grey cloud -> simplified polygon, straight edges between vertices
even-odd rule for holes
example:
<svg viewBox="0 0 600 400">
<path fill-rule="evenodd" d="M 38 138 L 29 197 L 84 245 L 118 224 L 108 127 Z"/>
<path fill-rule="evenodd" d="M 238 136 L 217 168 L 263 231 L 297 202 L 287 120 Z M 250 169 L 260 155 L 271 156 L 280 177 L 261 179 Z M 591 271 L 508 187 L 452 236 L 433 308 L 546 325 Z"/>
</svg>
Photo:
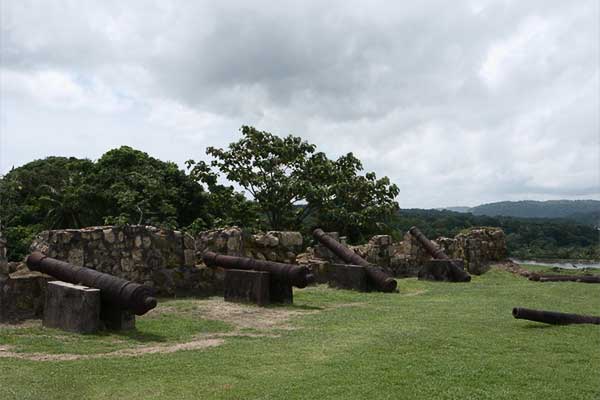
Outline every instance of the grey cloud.
<svg viewBox="0 0 600 400">
<path fill-rule="evenodd" d="M 401 202 L 414 206 L 473 205 L 479 202 L 531 196 L 598 196 L 599 158 L 598 3 L 594 1 L 466 1 L 432 1 L 409 3 L 347 1 L 173 2 L 7 2 L 3 4 L 1 62 L 5 77 L 17 73 L 23 83 L 3 85 L 2 99 L 21 105 L 3 113 L 9 135 L 26 135 L 33 125 L 24 121 L 43 117 L 49 107 L 58 113 L 62 103 L 70 105 L 71 119 L 51 117 L 65 142 L 72 141 L 85 126 L 85 112 L 105 113 L 107 145 L 124 141 L 142 144 L 179 162 L 202 154 L 206 145 L 223 146 L 236 138 L 238 125 L 252 124 L 275 133 L 303 135 L 333 157 L 352 150 L 363 159 L 366 168 L 394 179 L 402 187 Z M 11 160 L 12 148 L 18 140 L 11 137 L 0 154 Z M 52 86 L 47 81 L 45 70 L 58 75 Z M 64 91 L 67 84 L 78 97 L 75 102 Z M 46 86 L 33 89 L 28 79 Z M 157 142 L 143 143 L 144 133 Z M 433 189 L 445 186 L 445 194 Z M 22 156 L 13 161 L 27 162 Z"/>
</svg>

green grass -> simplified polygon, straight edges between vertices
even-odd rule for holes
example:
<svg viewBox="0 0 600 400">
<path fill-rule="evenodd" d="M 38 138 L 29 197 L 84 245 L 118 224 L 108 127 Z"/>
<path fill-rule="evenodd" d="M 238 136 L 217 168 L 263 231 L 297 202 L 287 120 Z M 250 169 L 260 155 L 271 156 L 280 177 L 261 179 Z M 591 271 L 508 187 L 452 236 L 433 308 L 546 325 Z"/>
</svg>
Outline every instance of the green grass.
<svg viewBox="0 0 600 400">
<path fill-rule="evenodd" d="M 532 282 L 502 271 L 493 270 L 469 283 L 441 283 L 404 279 L 399 281 L 400 294 L 364 293 L 330 289 L 322 286 L 295 291 L 295 306 L 274 308 L 270 311 L 300 311 L 304 313 L 292 319 L 293 330 L 276 329 L 277 337 L 227 337 L 223 345 L 207 349 L 129 357 L 66 361 L 34 361 L 0 358 L 0 399 L 323 399 L 327 398 L 348 399 L 600 399 L 600 325 L 553 326 L 515 319 L 510 315 L 513 306 L 600 315 L 600 285 L 567 282 L 547 283 Z M 186 341 L 200 333 L 233 332 L 232 324 L 202 319 L 195 310 L 202 300 L 171 300 L 164 303 L 172 312 L 138 318 L 136 334 L 107 334 L 79 336 L 42 328 L 0 328 L 0 345 L 14 345 L 21 352 L 71 353 L 90 354 L 111 351 L 117 348 Z"/>
</svg>

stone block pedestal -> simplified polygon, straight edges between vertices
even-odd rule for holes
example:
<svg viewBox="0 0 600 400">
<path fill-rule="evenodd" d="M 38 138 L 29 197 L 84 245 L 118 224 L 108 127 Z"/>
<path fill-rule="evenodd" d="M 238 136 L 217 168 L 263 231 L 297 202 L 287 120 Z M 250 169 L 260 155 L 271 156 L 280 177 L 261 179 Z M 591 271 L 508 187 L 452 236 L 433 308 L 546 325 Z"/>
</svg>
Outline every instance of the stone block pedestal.
<svg viewBox="0 0 600 400">
<path fill-rule="evenodd" d="M 363 266 L 344 264 L 331 264 L 328 268 L 328 286 L 341 289 L 355 290 L 363 292 L 369 291 L 366 271 Z"/>
<path fill-rule="evenodd" d="M 226 269 L 224 277 L 224 300 L 231 302 L 253 303 L 262 306 L 267 305 L 271 302 L 270 289 L 270 276 L 269 272 L 231 269 Z"/>
<path fill-rule="evenodd" d="M 47 284 L 46 297 L 44 309 L 43 326 L 51 328 L 56 328 L 71 332 L 82 333 L 95 333 L 100 327 L 99 318 L 101 305 L 100 294 L 100 290 L 58 281 L 52 281 Z"/>
</svg>

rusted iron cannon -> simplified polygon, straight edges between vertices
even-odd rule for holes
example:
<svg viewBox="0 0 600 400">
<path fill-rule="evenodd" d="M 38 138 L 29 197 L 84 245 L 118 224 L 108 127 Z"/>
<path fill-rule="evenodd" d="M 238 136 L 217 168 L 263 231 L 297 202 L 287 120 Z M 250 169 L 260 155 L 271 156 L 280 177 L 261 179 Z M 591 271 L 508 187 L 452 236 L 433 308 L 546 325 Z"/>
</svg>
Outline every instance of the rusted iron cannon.
<svg viewBox="0 0 600 400">
<path fill-rule="evenodd" d="M 568 281 L 572 282 L 595 283 L 600 283 L 600 275 L 544 275 L 534 274 L 529 277 L 529 280 L 535 281 L 546 282 L 553 282 Z"/>
<path fill-rule="evenodd" d="M 322 229 L 318 228 L 313 231 L 313 236 L 321 243 L 330 250 L 337 256 L 345 262 L 352 265 L 359 265 L 365 267 L 365 270 L 369 279 L 376 289 L 385 292 L 391 292 L 395 291 L 397 284 L 396 280 L 394 279 L 380 267 L 373 265 L 323 231 Z"/>
<path fill-rule="evenodd" d="M 203 259 L 206 265 L 210 267 L 221 267 L 225 269 L 232 269 L 249 270 L 269 272 L 271 276 L 279 281 L 299 288 L 303 288 L 314 282 L 314 276 L 306 266 L 302 266 L 268 261 L 258 260 L 250 258 L 224 255 L 215 253 L 210 251 L 203 252 Z"/>
<path fill-rule="evenodd" d="M 539 322 L 558 325 L 575 324 L 600 324 L 600 317 L 566 313 L 536 310 L 516 307 L 512 311 L 513 317 L 517 319 L 524 319 Z"/>
<path fill-rule="evenodd" d="M 434 259 L 441 260 L 445 260 L 449 262 L 451 279 L 452 281 L 461 282 L 468 282 L 471 280 L 471 276 L 452 260 L 445 253 L 442 249 L 435 245 L 415 226 L 414 226 L 409 229 L 409 233 L 413 236 Z"/>
<path fill-rule="evenodd" d="M 127 309 L 137 315 L 142 315 L 156 307 L 157 303 L 153 289 L 136 283 L 88 268 L 76 266 L 66 262 L 51 258 L 39 252 L 34 252 L 28 256 L 26 262 L 29 269 L 41 272 L 62 281 L 74 284 L 81 284 L 93 288 L 100 289 L 101 300 L 114 306 L 119 309 Z"/>
</svg>

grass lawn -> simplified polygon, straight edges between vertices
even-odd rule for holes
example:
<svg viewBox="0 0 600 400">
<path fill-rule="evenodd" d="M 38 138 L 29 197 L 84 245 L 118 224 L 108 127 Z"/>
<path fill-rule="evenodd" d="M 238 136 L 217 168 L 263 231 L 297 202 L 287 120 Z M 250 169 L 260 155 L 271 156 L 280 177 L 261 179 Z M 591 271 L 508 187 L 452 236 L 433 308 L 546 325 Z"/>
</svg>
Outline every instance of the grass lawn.
<svg viewBox="0 0 600 400">
<path fill-rule="evenodd" d="M 468 283 L 421 282 L 415 279 L 399 280 L 400 294 L 364 293 L 330 289 L 323 285 L 295 291 L 295 306 L 262 308 L 225 303 L 218 299 L 163 300 L 155 310 L 137 320 L 137 331 L 124 334 L 108 333 L 81 336 L 44 328 L 32 321 L 16 327 L 0 326 L 0 399 L 355 399 L 600 399 L 600 325 L 551 326 L 512 318 L 511 311 L 513 306 L 596 315 L 600 315 L 600 285 L 568 282 L 540 283 L 494 269 Z"/>
</svg>

